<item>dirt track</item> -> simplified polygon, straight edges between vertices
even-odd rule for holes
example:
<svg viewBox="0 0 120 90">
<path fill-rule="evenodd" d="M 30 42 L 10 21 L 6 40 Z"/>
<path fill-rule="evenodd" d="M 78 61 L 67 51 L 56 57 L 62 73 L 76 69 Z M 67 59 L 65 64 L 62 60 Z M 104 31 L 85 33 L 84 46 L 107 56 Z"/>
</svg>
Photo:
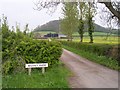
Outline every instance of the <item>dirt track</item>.
<svg viewBox="0 0 120 90">
<path fill-rule="evenodd" d="M 69 51 L 64 49 L 61 58 L 60 58 L 63 63 L 72 71 L 73 74 L 74 75 L 69 78 L 69 83 L 72 89 L 73 88 L 118 88 L 118 72 L 114 70 L 109 69 L 103 66 L 90 61 L 75 54 Z"/>
</svg>

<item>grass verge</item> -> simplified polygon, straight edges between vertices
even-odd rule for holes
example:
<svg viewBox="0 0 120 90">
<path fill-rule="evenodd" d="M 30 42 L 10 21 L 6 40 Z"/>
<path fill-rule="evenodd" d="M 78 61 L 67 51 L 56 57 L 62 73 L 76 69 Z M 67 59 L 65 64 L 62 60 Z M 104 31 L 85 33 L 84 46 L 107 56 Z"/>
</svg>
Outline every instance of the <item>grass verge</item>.
<svg viewBox="0 0 120 90">
<path fill-rule="evenodd" d="M 60 64 L 51 68 L 48 68 L 44 74 L 42 74 L 40 70 L 34 69 L 33 68 L 32 73 L 30 77 L 27 73 L 20 73 L 15 75 L 13 74 L 5 76 L 2 81 L 3 81 L 2 86 L 4 88 L 69 88 L 68 82 L 67 79 L 70 73 L 69 70 L 68 70 L 64 67 L 62 63 L 60 63 Z"/>
<path fill-rule="evenodd" d="M 63 49 L 64 48 L 79 55 L 88 59 L 92 61 L 105 66 L 115 70 L 119 70 L 120 72 L 120 66 L 119 66 L 117 61 L 112 59 L 105 56 L 99 56 L 96 54 L 91 52 L 83 51 L 85 50 L 80 50 L 67 46 L 63 45 Z"/>
</svg>

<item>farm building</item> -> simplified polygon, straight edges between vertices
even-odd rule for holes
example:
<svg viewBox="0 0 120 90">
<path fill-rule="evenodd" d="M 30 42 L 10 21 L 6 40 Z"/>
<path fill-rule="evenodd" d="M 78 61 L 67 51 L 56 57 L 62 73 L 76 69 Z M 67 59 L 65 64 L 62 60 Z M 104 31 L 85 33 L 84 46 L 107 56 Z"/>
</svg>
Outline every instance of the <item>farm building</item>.
<svg viewBox="0 0 120 90">
<path fill-rule="evenodd" d="M 52 37 L 55 38 L 53 37 L 60 38 L 66 38 L 67 36 L 63 34 L 55 34 L 49 33 L 43 36 L 46 37 Z"/>
</svg>

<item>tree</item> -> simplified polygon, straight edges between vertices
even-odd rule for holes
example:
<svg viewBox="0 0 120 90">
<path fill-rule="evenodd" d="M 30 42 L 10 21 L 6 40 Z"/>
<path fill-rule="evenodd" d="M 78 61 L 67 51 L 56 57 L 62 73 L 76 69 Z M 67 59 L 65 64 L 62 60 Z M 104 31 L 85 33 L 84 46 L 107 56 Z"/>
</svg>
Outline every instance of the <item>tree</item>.
<svg viewBox="0 0 120 90">
<path fill-rule="evenodd" d="M 25 26 L 24 34 L 26 35 L 29 30 L 28 25 L 27 23 Z"/>
<path fill-rule="evenodd" d="M 84 30 L 84 21 L 81 19 L 83 18 L 79 19 L 79 21 L 78 32 L 80 36 L 80 42 L 83 42 L 83 38 Z"/>
<path fill-rule="evenodd" d="M 94 27 L 93 20 L 92 20 L 94 16 L 94 8 L 93 10 L 92 6 L 90 2 L 88 2 L 88 12 L 87 17 L 88 21 L 87 19 L 88 28 L 88 32 L 90 37 L 90 43 L 93 43 L 93 34 L 92 34 L 94 31 Z"/>
<path fill-rule="evenodd" d="M 7 21 L 7 16 L 6 18 L 3 14 L 3 21 L 1 29 L 2 27 L 2 38 L 4 38 L 8 37 L 10 33 L 9 32 L 9 27 Z"/>
<path fill-rule="evenodd" d="M 77 30 L 78 24 L 78 15 L 77 4 L 72 2 L 68 2 L 64 4 L 63 13 L 64 17 L 61 21 L 61 25 L 60 25 L 62 33 L 66 35 L 67 35 L 68 39 L 68 41 L 72 41 L 72 34 Z"/>
<path fill-rule="evenodd" d="M 2 29 L 1 24 L 1 17 L 0 19 L 0 36 L 1 34 Z"/>
<path fill-rule="evenodd" d="M 111 2 L 100 2 L 100 0 L 97 1 L 100 3 L 106 4 L 104 5 L 110 10 L 113 15 L 112 18 L 115 17 L 117 17 L 120 22 L 120 2 L 116 1 L 118 2 L 112 1 L 114 2 L 109 1 Z"/>
<path fill-rule="evenodd" d="M 99 4 L 100 3 L 106 4 L 104 5 L 110 10 L 113 15 L 112 19 L 113 17 L 117 17 L 120 22 L 120 2 L 118 1 L 114 1 L 110 2 L 112 1 L 108 2 L 104 2 L 104 0 L 103 1 L 101 0 L 97 0 Z M 63 2 L 55 2 L 52 0 L 45 2 L 44 2 L 40 0 L 41 1 L 39 1 L 36 3 L 34 3 L 36 7 L 35 10 L 39 10 L 39 11 L 43 9 L 44 8 L 48 8 L 46 9 L 50 8 L 54 8 L 51 12 L 53 13 L 56 9 L 56 7 L 61 3 L 65 3 Z M 102 2 L 101 3 L 101 1 L 102 1 Z"/>
<path fill-rule="evenodd" d="M 21 33 L 20 28 L 20 23 L 19 25 L 16 21 L 16 33 Z"/>
<path fill-rule="evenodd" d="M 80 42 L 84 41 L 83 40 L 84 28 L 84 22 L 85 24 L 84 20 L 86 12 L 86 6 L 85 2 L 80 2 L 78 3 L 79 5 L 79 19 L 80 17 L 79 21 L 78 32 L 80 36 Z"/>
</svg>

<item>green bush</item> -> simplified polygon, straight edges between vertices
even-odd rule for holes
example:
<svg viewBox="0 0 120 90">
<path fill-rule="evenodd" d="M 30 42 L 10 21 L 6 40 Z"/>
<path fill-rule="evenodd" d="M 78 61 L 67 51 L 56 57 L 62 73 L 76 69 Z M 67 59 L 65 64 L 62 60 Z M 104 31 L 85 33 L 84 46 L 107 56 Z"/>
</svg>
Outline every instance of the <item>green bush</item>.
<svg viewBox="0 0 120 90">
<path fill-rule="evenodd" d="M 16 44 L 15 46 L 12 42 L 12 46 L 11 44 L 11 40 L 10 42 L 6 42 L 6 44 L 4 44 L 3 48 L 2 52 L 3 50 L 3 57 L 4 55 L 3 62 L 6 65 L 3 65 L 3 67 L 5 74 L 9 73 L 9 71 L 15 70 L 16 72 L 15 67 L 16 68 L 20 65 L 9 65 L 12 64 L 7 62 L 17 62 L 20 60 L 16 59 L 21 56 L 22 56 L 22 59 L 24 59 L 25 63 L 45 63 L 45 62 L 49 64 L 49 66 L 51 66 L 58 63 L 59 59 L 60 55 L 61 57 L 62 52 L 62 48 L 60 43 L 58 42 L 53 41 L 55 42 L 42 41 L 29 39 L 30 40 L 26 41 L 24 39 L 20 41 L 18 45 Z M 22 64 L 21 67 L 22 67 L 26 64 Z M 15 69 L 12 69 L 10 68 L 14 68 Z"/>
<path fill-rule="evenodd" d="M 13 65 L 11 60 L 6 61 L 2 66 L 3 66 L 3 74 L 4 74 L 11 73 L 9 72 L 13 69 Z"/>
<path fill-rule="evenodd" d="M 22 32 L 17 28 L 17 32 L 16 32 L 9 30 L 9 28 L 6 22 L 6 19 L 4 19 L 4 23 L 2 25 L 2 60 L 3 72 L 4 74 L 20 72 L 24 71 L 25 64 L 28 63 L 43 63 L 45 62 L 49 64 L 49 66 L 51 66 L 58 63 L 60 57 L 62 53 L 62 48 L 60 43 L 56 41 L 50 41 L 52 42 L 46 41 L 35 40 L 30 37 L 29 34 L 26 34 Z"/>
<path fill-rule="evenodd" d="M 18 55 L 25 56 L 24 58 L 25 58 L 26 63 L 39 63 L 46 62 L 50 64 L 48 65 L 52 65 L 57 63 L 59 58 L 62 53 L 62 51 L 61 44 L 58 42 L 52 42 L 44 41 L 32 40 L 29 42 L 23 42 L 25 41 L 20 42 L 20 43 L 17 48 Z"/>
</svg>

